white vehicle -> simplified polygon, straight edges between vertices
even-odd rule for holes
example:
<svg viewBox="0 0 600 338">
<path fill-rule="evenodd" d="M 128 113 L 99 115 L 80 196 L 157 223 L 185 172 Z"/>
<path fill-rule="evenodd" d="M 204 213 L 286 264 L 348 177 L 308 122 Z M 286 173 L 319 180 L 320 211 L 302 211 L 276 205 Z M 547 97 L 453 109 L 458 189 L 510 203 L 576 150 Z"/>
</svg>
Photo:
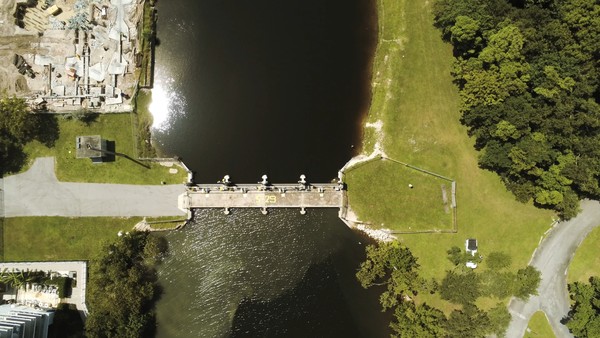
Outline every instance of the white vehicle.
<svg viewBox="0 0 600 338">
<path fill-rule="evenodd" d="M 478 244 L 476 239 L 467 239 L 465 243 L 465 248 L 467 253 L 469 253 L 474 257 L 478 250 Z M 472 269 L 474 269 L 477 267 L 477 263 L 473 261 L 466 261 L 466 266 Z"/>
</svg>

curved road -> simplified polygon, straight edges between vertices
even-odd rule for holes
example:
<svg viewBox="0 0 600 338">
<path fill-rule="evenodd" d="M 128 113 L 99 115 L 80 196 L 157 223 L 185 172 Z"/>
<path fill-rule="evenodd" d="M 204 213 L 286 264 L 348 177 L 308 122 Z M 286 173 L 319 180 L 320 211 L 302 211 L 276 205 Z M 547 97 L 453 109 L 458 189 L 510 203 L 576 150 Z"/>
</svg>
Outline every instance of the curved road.
<svg viewBox="0 0 600 338">
<path fill-rule="evenodd" d="M 538 310 L 544 311 L 555 333 L 558 338 L 573 337 L 566 326 L 561 324 L 560 320 L 568 314 L 570 303 L 567 289 L 566 276 L 569 264 L 576 250 L 591 230 L 600 224 L 600 202 L 596 201 L 585 200 L 581 202 L 582 212 L 576 217 L 568 221 L 559 223 L 552 229 L 535 251 L 530 264 L 540 270 L 542 278 L 538 291 L 539 295 L 530 298 L 527 302 L 514 298 L 510 301 L 509 308 L 512 318 L 506 333 L 507 337 L 512 338 L 523 337 L 530 317 Z"/>
</svg>

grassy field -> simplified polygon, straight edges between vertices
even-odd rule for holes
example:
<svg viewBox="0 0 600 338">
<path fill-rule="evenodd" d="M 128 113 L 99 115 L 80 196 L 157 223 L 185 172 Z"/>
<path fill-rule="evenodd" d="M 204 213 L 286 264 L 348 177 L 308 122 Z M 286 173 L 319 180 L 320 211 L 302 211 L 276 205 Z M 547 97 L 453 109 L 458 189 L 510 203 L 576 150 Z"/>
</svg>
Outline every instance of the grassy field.
<svg viewBox="0 0 600 338">
<path fill-rule="evenodd" d="M 584 240 L 580 247 L 576 251 L 572 261 L 569 266 L 568 273 L 568 283 L 572 283 L 577 281 L 582 282 L 588 282 L 590 276 L 600 276 L 600 257 L 598 254 L 598 248 L 600 244 L 600 227 L 593 230 Z"/>
<path fill-rule="evenodd" d="M 158 184 L 162 182 L 173 183 L 184 183 L 186 176 L 185 170 L 178 168 L 178 174 L 170 174 L 168 168 L 156 163 L 141 163 L 117 155 L 114 162 L 94 164 L 89 159 L 76 159 L 75 154 L 75 138 L 79 135 L 99 135 L 103 138 L 114 142 L 116 151 L 137 159 L 135 131 L 132 120 L 136 117 L 132 114 L 106 114 L 97 116 L 96 120 L 88 125 L 75 119 L 67 120 L 58 116 L 60 135 L 54 147 L 49 148 L 36 141 L 27 144 L 25 150 L 31 163 L 36 157 L 45 156 L 53 156 L 57 157 L 56 173 L 59 180 L 69 182 L 123 183 L 134 184 Z"/>
<path fill-rule="evenodd" d="M 531 338 L 538 337 L 549 338 L 556 337 L 543 311 L 538 311 L 532 316 L 529 322 L 527 330 L 525 333 L 523 338 Z"/>
<path fill-rule="evenodd" d="M 151 138 L 151 131 L 150 131 L 153 121 L 153 117 L 149 110 L 149 106 L 152 99 L 152 93 L 148 90 L 142 89 L 138 91 L 136 99 L 136 114 L 135 116 L 137 120 L 135 124 L 137 131 L 137 149 L 140 157 L 144 158 L 149 157 L 156 157 L 156 150 L 149 141 Z"/>
<path fill-rule="evenodd" d="M 130 231 L 136 223 L 140 221 L 141 217 L 121 218 L 93 217 L 89 218 L 40 217 L 22 217 L 18 218 L 8 218 L 4 220 L 3 235 L 4 261 L 64 260 L 91 259 L 98 253 L 104 241 L 111 239 L 116 236 L 119 231 Z"/>
<path fill-rule="evenodd" d="M 398 231 L 414 232 L 421 231 L 453 231 L 453 221 L 451 205 L 451 182 L 416 170 L 390 160 L 380 159 L 365 164 L 355 169 L 360 171 L 360 175 L 352 175 L 352 169 L 346 172 L 347 177 L 346 181 L 349 193 L 354 192 L 353 187 L 361 187 L 361 190 L 353 194 L 352 208 L 366 220 L 377 219 L 378 223 L 370 224 L 374 228 L 392 228 Z M 398 204 L 386 203 L 387 200 L 395 200 Z M 381 181 L 376 177 L 385 177 L 386 181 Z M 415 207 L 405 208 L 406 204 Z"/>
<path fill-rule="evenodd" d="M 363 152 L 369 154 L 377 141 L 389 157 L 453 178 L 457 181 L 458 234 L 415 234 L 398 236 L 400 241 L 406 244 L 418 258 L 425 276 L 441 279 L 452 264 L 446 259 L 446 250 L 453 246 L 464 247 L 465 238 L 477 238 L 482 256 L 494 251 L 502 251 L 512 255 L 512 270 L 526 266 L 541 236 L 552 222 L 553 214 L 516 201 L 494 173 L 481 170 L 477 164 L 477 153 L 473 148 L 473 141 L 467 135 L 465 127 L 460 124 L 459 97 L 457 89 L 452 82 L 450 71 L 453 60 L 451 46 L 442 42 L 439 32 L 433 27 L 432 0 L 378 0 L 379 44 L 374 61 L 372 106 L 365 123 L 383 122 L 382 133 L 378 133 L 375 128 L 365 127 Z M 368 216 L 359 212 L 358 216 L 366 222 L 404 228 L 407 220 L 399 219 L 391 223 L 386 218 L 386 210 L 403 207 L 407 212 L 425 212 L 419 202 L 409 203 L 394 196 L 387 196 L 372 205 Z M 366 185 L 371 179 L 389 183 L 394 177 L 379 174 L 375 178 L 373 171 L 357 169 L 351 172 L 355 185 L 348 184 L 349 201 L 352 208 L 358 210 L 365 208 L 358 204 L 361 192 L 369 189 Z M 425 297 L 425 301 L 447 311 L 452 306 L 436 297 Z M 498 300 L 483 300 L 477 303 L 484 307 L 495 305 Z"/>
</svg>

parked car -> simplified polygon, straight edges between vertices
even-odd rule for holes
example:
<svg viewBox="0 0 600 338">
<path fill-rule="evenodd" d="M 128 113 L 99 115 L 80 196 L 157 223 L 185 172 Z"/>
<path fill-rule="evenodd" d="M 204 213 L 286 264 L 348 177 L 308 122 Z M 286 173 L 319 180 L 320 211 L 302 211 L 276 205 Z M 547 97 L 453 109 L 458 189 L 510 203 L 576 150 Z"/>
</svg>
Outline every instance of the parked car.
<svg viewBox="0 0 600 338">
<path fill-rule="evenodd" d="M 467 239 L 465 243 L 465 248 L 467 253 L 469 253 L 474 257 L 478 250 L 478 244 L 476 239 Z M 477 263 L 473 261 L 470 260 L 466 262 L 466 266 L 473 269 L 477 268 Z"/>
</svg>

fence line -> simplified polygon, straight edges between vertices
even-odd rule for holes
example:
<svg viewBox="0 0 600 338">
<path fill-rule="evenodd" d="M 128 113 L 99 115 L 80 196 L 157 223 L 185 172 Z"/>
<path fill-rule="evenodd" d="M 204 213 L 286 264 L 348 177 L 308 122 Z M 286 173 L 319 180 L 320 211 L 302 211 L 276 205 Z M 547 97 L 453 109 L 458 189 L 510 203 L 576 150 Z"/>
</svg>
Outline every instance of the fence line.
<svg viewBox="0 0 600 338">
<path fill-rule="evenodd" d="M 422 168 L 411 165 L 407 163 L 402 162 L 388 157 L 382 156 L 381 158 L 386 160 L 390 160 L 391 161 L 405 166 L 416 170 L 445 180 L 452 182 L 454 181 L 453 179 L 449 178 Z"/>
<path fill-rule="evenodd" d="M 377 160 L 387 160 L 426 174 L 451 182 L 451 197 L 452 219 L 452 229 L 448 230 L 444 229 L 418 230 L 405 231 L 401 230 L 389 230 L 389 234 L 415 234 L 438 233 L 444 233 L 449 234 L 458 232 L 457 212 L 456 189 L 457 184 L 455 180 L 450 178 L 425 169 L 385 156 L 380 155 L 357 163 L 348 167 L 343 167 L 340 173 L 345 174 L 345 173 L 361 167 Z M 340 210 L 340 218 L 346 220 L 347 212 L 347 206 L 348 202 L 346 197 L 344 200 L 343 206 Z M 359 224 L 372 225 L 369 223 L 353 221 L 353 223 Z"/>
</svg>

